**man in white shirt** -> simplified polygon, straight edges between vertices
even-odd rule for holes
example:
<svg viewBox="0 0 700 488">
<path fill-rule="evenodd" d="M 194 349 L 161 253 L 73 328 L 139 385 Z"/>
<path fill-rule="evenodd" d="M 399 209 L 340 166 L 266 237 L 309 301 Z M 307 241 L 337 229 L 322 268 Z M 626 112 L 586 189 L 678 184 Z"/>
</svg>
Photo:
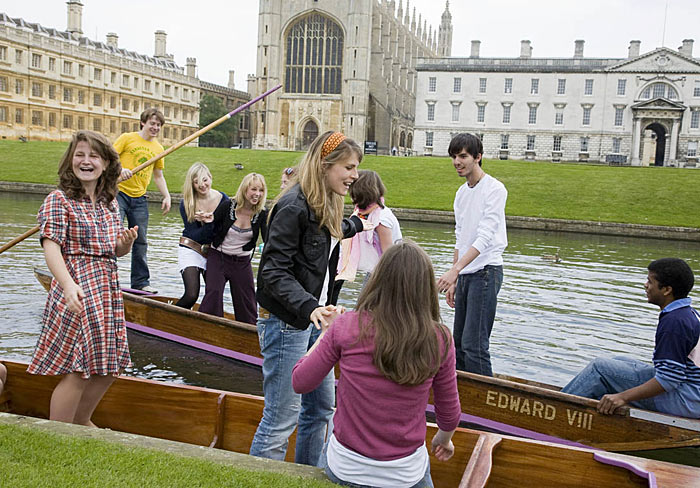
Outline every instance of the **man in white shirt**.
<svg viewBox="0 0 700 488">
<path fill-rule="evenodd" d="M 438 281 L 438 290 L 447 293 L 447 303 L 456 310 L 453 331 L 457 357 L 457 369 L 484 375 L 493 376 L 489 351 L 489 340 L 495 316 L 498 295 L 503 279 L 503 266 L 502 254 L 507 245 L 507 239 L 505 219 L 506 187 L 499 181 L 486 173 L 481 169 L 483 149 L 482 141 L 473 134 L 463 133 L 455 136 L 451 141 L 448 151 L 458 175 L 467 179 L 457 192 L 454 203 L 454 210 L 456 225 L 456 243 L 452 267 Z"/>
</svg>

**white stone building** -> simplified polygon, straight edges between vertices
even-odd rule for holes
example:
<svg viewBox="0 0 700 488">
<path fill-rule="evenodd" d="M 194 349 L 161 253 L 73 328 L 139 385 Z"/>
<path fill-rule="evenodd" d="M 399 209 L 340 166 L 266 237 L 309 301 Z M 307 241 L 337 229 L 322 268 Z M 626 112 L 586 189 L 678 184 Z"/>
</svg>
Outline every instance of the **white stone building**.
<svg viewBox="0 0 700 488">
<path fill-rule="evenodd" d="M 471 131 L 482 136 L 485 158 L 608 162 L 612 164 L 653 165 L 693 165 L 697 162 L 700 137 L 700 59 L 693 58 L 693 40 L 685 40 L 678 50 L 659 48 L 641 55 L 639 41 L 630 42 L 628 58 L 588 58 L 583 55 L 584 41 L 577 40 L 572 58 L 533 58 L 530 41 L 521 41 L 521 55 L 517 58 L 483 58 L 479 56 L 480 41 L 473 41 L 469 58 L 420 59 L 416 67 L 418 74 L 414 150 L 416 154 L 445 156 L 452 134 Z"/>
<path fill-rule="evenodd" d="M 159 139 L 167 146 L 197 131 L 199 120 L 200 81 L 195 77 L 195 59 L 188 57 L 188 73 L 176 64 L 166 50 L 166 32 L 155 31 L 155 55 L 151 56 L 136 53 L 119 47 L 117 34 L 107 34 L 106 43 L 94 41 L 82 35 L 82 4 L 80 0 L 69 0 L 68 5 L 68 28 L 63 31 L 9 16 L 0 12 L 0 137 L 14 139 L 21 137 L 33 140 L 69 140 L 76 130 L 88 129 L 103 133 L 113 139 L 123 132 L 138 130 L 140 113 L 146 108 L 157 107 L 165 114 L 166 124 Z"/>
<path fill-rule="evenodd" d="M 394 146 L 403 154 L 413 146 L 413 124 L 415 111 L 416 59 L 450 55 L 452 30 L 450 13 L 447 7 L 439 31 L 433 31 L 413 9 L 411 15 L 409 0 L 404 11 L 403 1 L 385 0 L 355 0 L 351 2 L 332 0 L 261 0 L 259 10 L 257 67 L 255 75 L 250 75 L 248 89 L 250 95 L 257 95 L 281 83 L 284 87 L 251 109 L 251 129 L 253 133 L 253 147 L 297 150 L 304 149 L 319 134 L 327 130 L 342 131 L 359 142 L 376 141 L 379 153 L 388 153 Z"/>
</svg>

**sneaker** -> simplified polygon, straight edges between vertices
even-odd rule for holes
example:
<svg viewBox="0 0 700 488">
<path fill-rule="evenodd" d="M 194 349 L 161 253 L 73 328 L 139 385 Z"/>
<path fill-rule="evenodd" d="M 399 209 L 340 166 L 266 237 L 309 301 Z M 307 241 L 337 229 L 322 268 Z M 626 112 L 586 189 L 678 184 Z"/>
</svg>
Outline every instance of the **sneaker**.
<svg viewBox="0 0 700 488">
<path fill-rule="evenodd" d="M 134 288 L 136 289 L 147 293 L 156 294 L 158 293 L 157 289 L 149 285 L 144 286 L 139 288 Z"/>
</svg>

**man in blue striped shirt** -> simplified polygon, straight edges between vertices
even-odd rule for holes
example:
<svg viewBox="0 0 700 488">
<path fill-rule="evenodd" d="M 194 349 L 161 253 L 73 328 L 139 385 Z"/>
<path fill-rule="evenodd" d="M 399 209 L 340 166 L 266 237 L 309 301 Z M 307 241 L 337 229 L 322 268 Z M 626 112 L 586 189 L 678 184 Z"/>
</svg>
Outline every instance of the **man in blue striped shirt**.
<svg viewBox="0 0 700 488">
<path fill-rule="evenodd" d="M 568 384 L 561 391 L 565 393 L 599 399 L 598 412 L 612 414 L 618 407 L 628 404 L 647 409 L 690 418 L 700 418 L 700 314 L 691 307 L 691 299 L 687 297 L 694 284 L 694 277 L 691 269 L 685 261 L 677 258 L 664 258 L 649 263 L 647 280 L 645 287 L 648 302 L 658 306 L 661 310 L 656 333 L 653 366 L 637 360 L 623 357 L 595 359 Z"/>
</svg>

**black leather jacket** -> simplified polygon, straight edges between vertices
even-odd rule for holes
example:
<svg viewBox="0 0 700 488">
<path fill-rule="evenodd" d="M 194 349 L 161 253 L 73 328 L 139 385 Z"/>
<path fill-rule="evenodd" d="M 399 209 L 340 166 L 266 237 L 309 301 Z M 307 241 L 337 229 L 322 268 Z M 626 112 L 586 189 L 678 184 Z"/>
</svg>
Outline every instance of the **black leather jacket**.
<svg viewBox="0 0 700 488">
<path fill-rule="evenodd" d="M 219 205 L 214 212 L 214 233 L 212 243 L 213 248 L 221 245 L 228 231 L 235 222 L 235 213 L 236 203 L 234 199 L 230 199 L 230 205 Z M 242 251 L 248 251 L 254 248 L 257 242 L 259 234 L 262 234 L 263 241 L 267 241 L 267 222 L 268 212 L 266 208 L 257 213 L 251 218 L 252 235 L 251 240 L 242 247 Z"/>
<path fill-rule="evenodd" d="M 329 270 L 328 298 L 330 298 L 336 273 L 339 251 L 338 245 L 329 260 L 331 237 L 327 229 L 319 227 L 319 222 L 307 202 L 298 184 L 281 197 L 271 212 L 268 235 L 262 255 L 258 272 L 256 297 L 259 304 L 288 324 L 299 329 L 305 329 L 309 326 L 311 313 L 319 306 L 319 299 L 323 286 L 326 271 Z M 362 221 L 356 216 L 343 220 L 342 229 L 345 238 L 351 237 L 363 229 Z"/>
</svg>

